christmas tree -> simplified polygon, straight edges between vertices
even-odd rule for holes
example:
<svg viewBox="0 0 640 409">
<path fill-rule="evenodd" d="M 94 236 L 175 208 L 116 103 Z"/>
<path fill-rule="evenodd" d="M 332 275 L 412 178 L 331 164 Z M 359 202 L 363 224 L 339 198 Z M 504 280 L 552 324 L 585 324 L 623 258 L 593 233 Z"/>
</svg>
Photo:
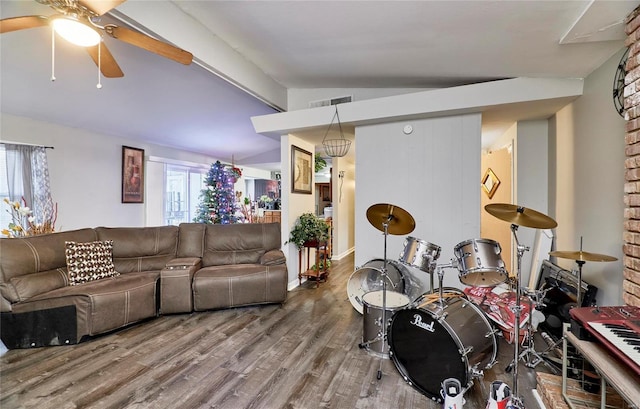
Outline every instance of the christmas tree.
<svg viewBox="0 0 640 409">
<path fill-rule="evenodd" d="M 211 167 L 205 180 L 206 187 L 200 193 L 200 202 L 194 222 L 213 224 L 228 224 L 237 222 L 234 185 L 236 178 L 229 169 L 218 160 Z"/>
</svg>

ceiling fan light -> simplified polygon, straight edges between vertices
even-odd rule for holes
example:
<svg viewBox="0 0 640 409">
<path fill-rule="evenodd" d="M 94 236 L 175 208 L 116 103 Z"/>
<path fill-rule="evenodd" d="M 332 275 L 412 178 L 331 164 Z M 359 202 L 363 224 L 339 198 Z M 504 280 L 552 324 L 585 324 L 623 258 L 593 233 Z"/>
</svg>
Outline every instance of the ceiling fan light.
<svg viewBox="0 0 640 409">
<path fill-rule="evenodd" d="M 93 28 L 77 20 L 66 16 L 53 19 L 52 24 L 54 31 L 66 40 L 76 45 L 84 47 L 96 46 L 100 41 L 100 34 Z"/>
</svg>

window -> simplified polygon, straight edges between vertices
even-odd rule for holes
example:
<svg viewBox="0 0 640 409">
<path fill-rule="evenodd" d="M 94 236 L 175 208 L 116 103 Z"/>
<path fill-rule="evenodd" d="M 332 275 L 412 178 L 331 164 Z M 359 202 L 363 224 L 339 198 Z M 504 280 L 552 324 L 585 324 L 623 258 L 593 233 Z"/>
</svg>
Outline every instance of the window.
<svg viewBox="0 0 640 409">
<path fill-rule="evenodd" d="M 4 198 L 9 198 L 8 180 L 6 158 L 6 151 L 3 145 L 0 145 L 0 200 L 4 200 Z M 12 220 L 10 213 L 8 212 L 9 208 L 3 201 L 0 204 L 1 211 L 0 212 L 0 230 L 6 228 Z"/>
<path fill-rule="evenodd" d="M 170 225 L 178 225 L 184 222 L 192 222 L 196 214 L 196 209 L 198 205 L 200 193 L 204 186 L 204 182 L 206 175 L 206 170 L 200 168 L 170 164 L 165 164 L 165 177 L 164 214 L 165 224 Z"/>
</svg>

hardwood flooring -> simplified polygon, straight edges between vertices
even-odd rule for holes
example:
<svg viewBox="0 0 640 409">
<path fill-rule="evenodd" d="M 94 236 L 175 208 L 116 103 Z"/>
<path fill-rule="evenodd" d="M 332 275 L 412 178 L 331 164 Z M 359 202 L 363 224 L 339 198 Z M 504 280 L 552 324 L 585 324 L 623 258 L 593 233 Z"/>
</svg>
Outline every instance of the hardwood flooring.
<svg viewBox="0 0 640 409">
<path fill-rule="evenodd" d="M 333 263 L 328 281 L 315 288 L 315 283 L 307 282 L 289 293 L 287 302 L 282 305 L 271 305 L 164 316 L 76 345 L 10 351 L 0 358 L 0 405 L 1 409 L 22 408 L 55 409 L 78 408 L 391 408 L 438 408 L 442 407 L 420 393 L 402 378 L 391 360 L 373 357 L 359 347 L 363 330 L 363 318 L 351 305 L 346 292 L 347 282 L 354 269 L 352 256 Z M 465 409 L 485 409 L 489 383 L 499 378 L 511 385 L 513 376 L 503 371 L 513 357 L 513 347 L 500 338 L 499 362 L 485 373 L 465 395 Z M 535 371 L 519 363 L 519 391 L 527 408 L 539 408 L 530 390 L 535 387 Z M 376 374 L 381 366 L 383 375 L 379 381 Z M 546 370 L 542 364 L 535 370 Z"/>
</svg>

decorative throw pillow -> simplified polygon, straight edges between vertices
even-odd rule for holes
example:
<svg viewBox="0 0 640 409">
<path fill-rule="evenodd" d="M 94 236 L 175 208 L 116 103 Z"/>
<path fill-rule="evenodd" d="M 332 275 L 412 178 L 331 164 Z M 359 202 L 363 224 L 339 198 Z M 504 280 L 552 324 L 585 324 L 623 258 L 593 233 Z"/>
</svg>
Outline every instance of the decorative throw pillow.
<svg viewBox="0 0 640 409">
<path fill-rule="evenodd" d="M 75 285 L 120 275 L 115 270 L 113 262 L 113 240 L 108 241 L 82 242 L 65 242 L 65 251 L 69 282 L 69 285 Z"/>
</svg>

